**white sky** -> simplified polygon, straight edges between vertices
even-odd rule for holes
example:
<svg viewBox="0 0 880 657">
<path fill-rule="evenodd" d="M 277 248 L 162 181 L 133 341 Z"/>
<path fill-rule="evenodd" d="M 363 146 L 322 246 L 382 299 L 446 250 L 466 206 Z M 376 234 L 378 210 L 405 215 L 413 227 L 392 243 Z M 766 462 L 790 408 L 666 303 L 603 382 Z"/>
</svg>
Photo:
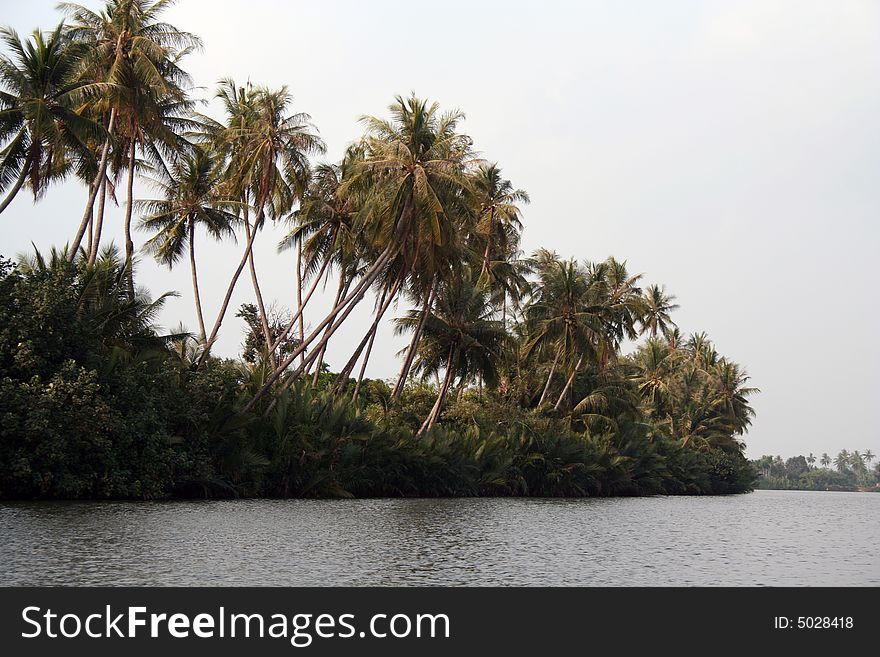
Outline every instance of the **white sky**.
<svg viewBox="0 0 880 657">
<path fill-rule="evenodd" d="M 220 77 L 291 88 L 297 110 L 310 112 L 328 146 L 327 159 L 335 161 L 360 133 L 359 115 L 382 114 L 395 95 L 413 91 L 468 114 L 464 126 L 486 158 L 498 161 L 508 178 L 531 194 L 523 243 L 528 252 L 542 245 L 567 256 L 597 260 L 613 255 L 677 295 L 681 308 L 674 317 L 684 332 L 706 330 L 721 353 L 743 363 L 762 392 L 753 402 L 759 415 L 747 440 L 749 455 L 835 452 L 841 448 L 880 451 L 880 437 L 873 422 L 878 394 L 878 273 L 880 190 L 880 4 L 868 1 L 581 2 L 573 3 L 346 1 L 184 0 L 167 13 L 167 20 L 202 37 L 206 49 L 185 62 L 207 99 Z M 9 257 L 35 246 L 43 250 L 72 238 L 85 201 L 86 189 L 70 182 L 55 189 L 35 208 L 23 193 L 1 218 L 0 253 Z M 257 240 L 258 267 L 266 299 L 293 306 L 293 257 L 274 253 L 280 231 L 266 231 Z M 204 237 L 199 253 L 206 322 L 212 321 L 242 246 L 206 246 Z M 187 264 L 171 273 L 144 258 L 139 279 L 156 293 L 176 288 L 182 297 L 169 303 L 164 321 L 195 328 Z M 1 1 L 0 22 L 25 33 L 60 21 L 54 1 Z M 394 354 L 405 345 L 386 324 L 376 344 L 367 375 L 392 378 L 400 365 Z M 365 302 L 330 348 L 330 366 L 340 368 L 365 330 L 372 304 Z M 230 316 L 216 352 L 234 356 L 243 338 L 242 324 Z M 246 270 L 237 287 L 232 308 L 254 298 Z M 322 301 L 309 307 L 308 320 L 318 322 L 334 291 L 332 281 Z M 112 209 L 106 222 L 120 245 L 122 207 Z"/>
</svg>

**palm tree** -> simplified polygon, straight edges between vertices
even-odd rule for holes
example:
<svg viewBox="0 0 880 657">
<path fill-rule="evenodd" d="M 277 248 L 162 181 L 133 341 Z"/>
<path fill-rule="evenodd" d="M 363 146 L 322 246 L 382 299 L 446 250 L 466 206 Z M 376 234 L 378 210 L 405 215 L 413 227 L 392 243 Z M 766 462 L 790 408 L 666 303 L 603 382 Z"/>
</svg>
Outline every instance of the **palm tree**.
<svg viewBox="0 0 880 657">
<path fill-rule="evenodd" d="M 195 238 L 197 229 L 200 225 L 210 236 L 219 241 L 227 237 L 234 237 L 234 227 L 238 220 L 238 216 L 229 210 L 237 205 L 221 194 L 222 173 L 214 155 L 206 147 L 198 147 L 191 154 L 183 157 L 168 170 L 160 170 L 161 177 L 152 181 L 161 193 L 161 199 L 139 201 L 139 203 L 149 214 L 142 219 L 141 227 L 156 234 L 144 246 L 145 250 L 153 254 L 157 260 L 171 267 L 182 257 L 185 249 L 189 254 L 195 306 L 202 344 L 207 340 L 199 290 L 196 262 Z"/>
<path fill-rule="evenodd" d="M 0 141 L 4 145 L 0 157 L 0 190 L 8 190 L 0 205 L 1 214 L 27 182 L 35 200 L 41 197 L 50 183 L 63 178 L 73 169 L 81 176 L 88 176 L 96 167 L 88 143 L 101 138 L 102 127 L 76 111 L 76 98 L 92 86 L 78 76 L 82 50 L 63 36 L 63 26 L 59 25 L 54 31 L 45 35 L 36 29 L 27 42 L 20 40 L 16 32 L 7 27 L 0 30 L 0 38 L 11 54 L 0 57 Z"/>
<path fill-rule="evenodd" d="M 813 468 L 815 463 L 816 463 L 816 458 L 811 451 L 806 458 L 807 463 L 810 468 Z"/>
<path fill-rule="evenodd" d="M 851 461 L 851 457 L 849 452 L 845 448 L 839 452 L 837 456 L 834 460 L 834 463 L 838 471 L 842 473 L 847 471 L 850 469 Z"/>
<path fill-rule="evenodd" d="M 426 375 L 444 372 L 444 379 L 439 387 L 435 403 L 419 430 L 420 434 L 431 429 L 440 416 L 448 392 L 456 377 L 465 383 L 477 376 L 492 386 L 497 380 L 497 363 L 506 335 L 500 323 L 492 318 L 493 308 L 486 292 L 472 280 L 471 272 L 466 267 L 461 276 L 449 285 L 444 285 L 437 298 L 435 307 L 430 310 L 424 324 L 424 336 L 419 348 L 419 354 L 415 369 Z M 414 326 L 421 322 L 420 311 L 412 309 L 407 317 L 397 320 L 398 329 Z"/>
<path fill-rule="evenodd" d="M 213 344 L 225 315 L 232 292 L 245 264 L 249 265 L 266 344 L 273 345 L 257 275 L 253 254 L 253 243 L 267 215 L 274 220 L 289 212 L 295 202 L 302 198 L 308 184 L 310 169 L 308 155 L 325 151 L 323 143 L 313 131 L 309 116 L 304 113 L 290 113 L 291 97 L 286 88 L 271 90 L 264 87 L 238 87 L 232 79 L 222 81 L 217 96 L 222 101 L 227 116 L 224 124 L 203 117 L 205 135 L 226 158 L 225 177 L 229 192 L 241 200 L 243 211 L 243 220 L 247 241 L 242 260 L 234 273 L 218 317 L 207 343 L 208 349 Z M 249 221 L 248 208 L 251 203 L 256 213 L 253 225 Z"/>
<path fill-rule="evenodd" d="M 124 222 L 126 258 L 131 260 L 134 254 L 131 227 L 134 202 L 133 183 L 136 170 L 137 146 L 158 166 L 163 166 L 163 157 L 174 157 L 184 144 L 179 132 L 190 125 L 186 118 L 192 104 L 184 90 L 190 83 L 189 75 L 179 67 L 180 58 L 201 45 L 199 38 L 159 19 L 171 3 L 167 0 L 109 0 L 102 10 L 94 11 L 77 4 L 65 3 L 59 5 L 74 21 L 65 32 L 74 41 L 85 45 L 89 53 L 86 58 L 88 74 L 103 81 L 106 92 L 94 100 L 94 110 L 101 115 L 109 111 L 108 134 L 119 136 L 122 148 L 116 155 L 119 161 L 124 153 L 128 176 L 126 213 Z M 110 143 L 108 138 L 102 151 L 97 176 L 91 186 L 85 214 L 74 242 L 77 249 L 90 219 L 107 168 Z M 133 281 L 128 282 L 133 293 Z"/>
<path fill-rule="evenodd" d="M 832 464 L 832 460 L 830 456 L 826 453 L 823 453 L 821 457 L 820 458 L 820 464 L 824 467 L 826 468 Z"/>
<path fill-rule="evenodd" d="M 561 362 L 569 367 L 570 374 L 560 399 L 567 393 L 574 376 L 585 358 L 590 362 L 599 362 L 598 351 L 606 339 L 604 328 L 595 308 L 591 307 L 587 301 L 590 282 L 587 272 L 573 260 L 559 261 L 554 254 L 538 253 L 535 259 L 539 278 L 534 295 L 526 311 L 529 338 L 525 346 L 525 354 L 528 358 L 542 350 L 554 353 L 554 364 L 551 368 L 539 402 L 539 407 L 546 397 L 557 363 Z"/>
<path fill-rule="evenodd" d="M 492 277 L 492 263 L 496 260 L 506 260 L 509 254 L 517 249 L 522 228 L 520 206 L 530 203 L 529 195 L 522 189 L 514 189 L 512 183 L 502 177 L 501 170 L 497 164 L 481 164 L 471 177 L 476 209 L 476 220 L 473 234 L 483 243 L 480 277 Z"/>
<path fill-rule="evenodd" d="M 448 246 L 456 242 L 469 186 L 465 170 L 471 155 L 471 139 L 455 131 L 463 115 L 459 112 L 440 114 L 439 106 L 412 96 L 405 100 L 399 96 L 390 108 L 391 121 L 364 116 L 367 133 L 363 140 L 364 158 L 340 188 L 342 196 L 353 192 L 364 193 L 365 200 L 358 212 L 355 228 L 372 247 L 375 257 L 358 281 L 301 343 L 295 353 L 282 361 L 246 407 L 250 409 L 274 383 L 292 361 L 313 343 L 327 326 L 332 328 L 317 342 L 316 349 L 320 349 L 395 258 L 395 268 L 410 278 L 410 288 L 420 290 L 424 300 L 421 317 L 426 317 L 437 290 L 437 277 L 442 270 L 450 268 L 453 255 L 461 254 Z M 415 347 L 421 334 L 424 322 L 416 328 L 395 389 L 399 396 L 415 355 Z"/>
<path fill-rule="evenodd" d="M 372 189 L 360 214 L 381 244 L 385 244 L 389 235 L 399 232 L 399 244 L 394 251 L 400 262 L 395 267 L 409 277 L 410 295 L 422 302 L 421 321 L 416 325 L 392 394 L 392 400 L 399 399 L 413 363 L 426 318 L 437 294 L 440 276 L 461 261 L 461 252 L 450 246 L 461 240 L 460 229 L 468 209 L 465 197 L 471 194 L 470 181 L 466 175 L 466 167 L 471 162 L 471 139 L 457 132 L 457 125 L 465 116 L 457 111 L 440 114 L 439 105 L 411 96 L 406 99 L 398 96 L 390 107 L 391 121 L 372 116 L 362 117 L 366 128 L 364 161 L 346 185 L 345 190 L 362 186 Z"/>
<path fill-rule="evenodd" d="M 359 157 L 358 150 L 349 147 L 342 162 L 338 165 L 326 164 L 318 165 L 313 172 L 307 191 L 298 209 L 288 217 L 291 229 L 278 245 L 279 252 L 296 247 L 298 253 L 296 260 L 298 307 L 285 334 L 293 328 L 294 322 L 299 322 L 300 342 L 304 337 L 304 310 L 324 275 L 335 266 L 339 272 L 339 285 L 334 305 L 339 302 L 353 264 L 359 257 L 360 240 L 352 228 L 356 209 L 352 193 L 343 197 L 339 192 L 343 181 Z M 303 280 L 313 279 L 304 297 L 302 293 Z M 317 370 L 321 369 L 322 355 L 318 355 Z"/>
<path fill-rule="evenodd" d="M 672 295 L 667 295 L 664 287 L 655 284 L 648 287 L 644 294 L 644 314 L 640 319 L 642 327 L 642 333 L 648 332 L 651 338 L 655 338 L 659 332 L 665 335 L 674 324 L 670 317 L 670 313 L 680 307 L 672 302 L 676 298 Z"/>
<path fill-rule="evenodd" d="M 875 456 L 871 450 L 869 448 L 863 452 L 862 457 L 867 465 L 870 466 L 871 462 L 875 459 Z"/>
</svg>

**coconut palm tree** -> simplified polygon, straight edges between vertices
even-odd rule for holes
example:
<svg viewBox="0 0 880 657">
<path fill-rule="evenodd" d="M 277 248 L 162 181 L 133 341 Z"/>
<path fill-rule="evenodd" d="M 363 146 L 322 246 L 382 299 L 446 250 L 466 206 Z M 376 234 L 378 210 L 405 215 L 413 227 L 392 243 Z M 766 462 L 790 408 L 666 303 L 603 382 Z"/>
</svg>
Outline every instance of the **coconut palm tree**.
<svg viewBox="0 0 880 657">
<path fill-rule="evenodd" d="M 659 332 L 664 335 L 672 328 L 676 324 L 671 320 L 670 313 L 678 308 L 677 304 L 673 303 L 675 296 L 666 294 L 665 287 L 654 284 L 648 287 L 644 294 L 644 313 L 640 319 L 642 333 L 648 332 L 651 338 L 655 338 Z"/>
<path fill-rule="evenodd" d="M 185 91 L 190 84 L 190 77 L 179 65 L 181 57 L 202 45 L 198 37 L 162 21 L 161 14 L 172 4 L 167 0 L 109 0 L 102 10 L 94 11 L 78 4 L 63 3 L 59 6 L 73 21 L 66 31 L 67 37 L 87 48 L 85 73 L 103 82 L 105 93 L 93 99 L 91 110 L 100 115 L 109 114 L 107 130 L 110 135 L 120 137 L 120 151 L 114 155 L 119 161 L 124 155 L 128 176 L 126 213 L 124 222 L 126 258 L 131 260 L 134 255 L 131 227 L 134 202 L 133 193 L 137 146 L 157 165 L 162 166 L 163 157 L 175 154 L 184 144 L 178 133 L 189 124 L 186 117 L 192 104 Z M 109 159 L 110 138 L 103 147 L 96 177 L 91 185 L 85 213 L 74 241 L 77 250 L 93 213 L 94 204 L 102 185 Z M 133 280 L 129 284 L 133 294 Z"/>
<path fill-rule="evenodd" d="M 453 283 L 443 286 L 424 324 L 424 333 L 415 367 L 416 371 L 428 375 L 445 372 L 435 403 L 419 430 L 420 434 L 430 429 L 438 420 L 450 388 L 456 379 L 466 382 L 477 376 L 491 386 L 497 382 L 497 365 L 506 337 L 501 323 L 491 318 L 494 312 L 488 295 L 476 282 L 469 268 L 465 267 L 460 276 Z M 398 329 L 415 326 L 422 321 L 419 310 L 412 310 L 406 317 L 396 320 Z"/>
<path fill-rule="evenodd" d="M 355 148 L 349 148 L 340 165 L 321 164 L 314 169 L 308 188 L 299 208 L 286 219 L 292 228 L 279 244 L 278 249 L 280 253 L 293 248 L 297 249 L 296 261 L 298 306 L 285 333 L 293 329 L 293 322 L 299 322 L 300 342 L 304 337 L 304 308 L 311 298 L 321 280 L 335 267 L 339 273 L 339 284 L 335 304 L 339 301 L 354 262 L 358 260 L 361 242 L 352 227 L 357 208 L 354 194 L 340 195 L 339 190 L 345 177 L 352 169 L 360 154 Z M 312 282 L 304 298 L 302 292 L 303 281 L 312 278 Z M 321 368 L 322 355 L 318 356 L 317 371 Z"/>
<path fill-rule="evenodd" d="M 391 106 L 391 121 L 369 116 L 362 118 L 367 130 L 363 140 L 364 158 L 340 188 L 343 195 L 359 189 L 366 197 L 358 212 L 355 228 L 372 247 L 375 257 L 358 281 L 316 326 L 292 355 L 282 361 L 246 407 L 251 408 L 283 373 L 288 365 L 316 340 L 326 327 L 332 326 L 315 345 L 318 350 L 322 347 L 393 260 L 399 261 L 393 266 L 409 277 L 409 287 L 420 291 L 423 298 L 422 317 L 426 316 L 436 294 L 438 273 L 450 268 L 454 250 L 448 247 L 459 238 L 469 185 L 465 170 L 471 159 L 471 139 L 457 132 L 457 125 L 464 116 L 459 112 L 440 114 L 439 106 L 412 96 L 407 99 L 398 96 Z M 424 322 L 415 331 L 396 386 L 398 396 L 408 375 Z"/>
<path fill-rule="evenodd" d="M 159 169 L 160 176 L 150 182 L 161 192 L 161 199 L 143 200 L 138 203 L 148 214 L 142 219 L 141 228 L 155 234 L 144 246 L 145 250 L 155 256 L 156 260 L 171 268 L 188 250 L 195 306 L 202 344 L 207 338 L 198 283 L 195 241 L 197 230 L 201 226 L 213 239 L 235 238 L 234 228 L 238 221 L 238 215 L 231 211 L 238 205 L 222 194 L 222 172 L 213 153 L 207 147 L 196 147 L 191 154 L 183 156 L 169 170 Z"/>
<path fill-rule="evenodd" d="M 832 463 L 832 459 L 827 453 L 823 453 L 820 458 L 820 464 L 825 468 L 829 467 Z"/>
<path fill-rule="evenodd" d="M 225 182 L 227 192 L 241 201 L 242 221 L 247 239 L 242 259 L 234 272 L 218 316 L 207 342 L 206 354 L 215 340 L 226 313 L 233 290 L 245 265 L 249 265 L 266 344 L 273 345 L 253 255 L 253 243 L 267 216 L 275 220 L 286 214 L 305 192 L 310 175 L 309 154 L 324 152 L 324 144 L 316 134 L 307 114 L 290 111 L 292 99 L 285 86 L 275 91 L 264 87 L 240 87 L 231 79 L 224 79 L 216 95 L 224 106 L 225 120 L 221 122 L 202 116 L 202 137 L 211 143 L 225 158 Z M 249 207 L 255 210 L 254 223 L 250 222 Z"/>
<path fill-rule="evenodd" d="M 523 190 L 514 188 L 510 181 L 502 177 L 501 169 L 495 164 L 481 164 L 471 176 L 476 213 L 474 233 L 478 240 L 483 242 L 480 277 L 492 277 L 491 267 L 493 260 L 501 259 L 505 260 L 511 251 L 516 251 L 522 226 L 520 206 L 530 203 L 529 195 Z"/>
<path fill-rule="evenodd" d="M 461 239 L 461 228 L 469 209 L 466 200 L 472 191 L 466 169 L 472 158 L 470 138 L 457 132 L 457 125 L 465 116 L 457 111 L 441 114 L 439 105 L 411 96 L 406 99 L 398 96 L 390 107 L 391 121 L 369 115 L 361 119 L 366 127 L 364 160 L 344 188 L 370 187 L 361 215 L 371 233 L 383 244 L 397 230 L 401 235 L 394 255 L 401 261 L 395 266 L 409 277 L 410 296 L 422 302 L 421 318 L 426 318 L 438 290 L 439 276 L 461 261 L 461 253 L 451 246 Z M 424 320 L 415 326 L 392 396 L 395 401 L 401 395 L 414 359 L 424 325 Z"/>
<path fill-rule="evenodd" d="M 835 466 L 839 472 L 843 473 L 848 471 L 851 466 L 851 456 L 847 449 L 842 449 L 835 458 L 834 461 Z"/>
<path fill-rule="evenodd" d="M 63 25 L 59 26 L 47 35 L 36 29 L 27 41 L 21 40 L 15 31 L 9 28 L 0 29 L 0 38 L 10 54 L 0 56 L 0 133 L 0 189 L 7 193 L 0 203 L 1 214 L 26 183 L 36 200 L 41 197 L 50 183 L 62 179 L 73 169 L 80 176 L 92 175 L 96 165 L 88 143 L 101 139 L 102 127 L 76 111 L 77 97 L 94 87 L 78 76 L 83 49 L 72 43 L 63 34 Z"/>
<path fill-rule="evenodd" d="M 535 293 L 526 310 L 529 338 L 525 345 L 525 356 L 530 357 L 541 351 L 554 354 L 554 364 L 551 368 L 539 404 L 543 403 L 556 368 L 556 364 L 561 362 L 570 372 L 563 394 L 570 388 L 570 382 L 585 358 L 590 362 L 599 362 L 599 350 L 606 340 L 603 324 L 595 308 L 589 305 L 588 294 L 590 283 L 587 272 L 573 260 L 562 261 L 548 254 L 536 254 L 537 268 L 539 279 L 535 287 Z"/>
</svg>

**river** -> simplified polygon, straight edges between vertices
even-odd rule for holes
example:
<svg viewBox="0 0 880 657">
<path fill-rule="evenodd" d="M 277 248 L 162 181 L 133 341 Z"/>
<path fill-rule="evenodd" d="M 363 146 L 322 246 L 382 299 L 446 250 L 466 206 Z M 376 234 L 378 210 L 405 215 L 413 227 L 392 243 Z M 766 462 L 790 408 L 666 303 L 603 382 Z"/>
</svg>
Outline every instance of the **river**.
<svg viewBox="0 0 880 657">
<path fill-rule="evenodd" d="M 880 494 L 782 491 L 758 491 L 752 494 L 722 497 L 661 497 L 594 499 L 488 499 L 274 500 L 54 503 L 0 503 L 0 585 L 286 585 L 290 586 L 537 585 L 702 585 L 880 585 Z"/>
</svg>

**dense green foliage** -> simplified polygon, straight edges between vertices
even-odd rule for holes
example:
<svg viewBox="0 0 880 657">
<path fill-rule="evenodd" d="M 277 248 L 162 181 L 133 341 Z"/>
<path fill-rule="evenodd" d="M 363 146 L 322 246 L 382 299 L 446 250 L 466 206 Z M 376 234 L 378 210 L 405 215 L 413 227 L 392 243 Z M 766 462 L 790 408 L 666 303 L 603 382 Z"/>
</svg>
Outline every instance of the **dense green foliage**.
<svg viewBox="0 0 880 657">
<path fill-rule="evenodd" d="M 869 449 L 864 452 L 841 450 L 834 459 L 825 452 L 818 458 L 811 453 L 806 456 L 801 455 L 784 460 L 779 456 L 774 457 L 766 455 L 751 462 L 757 473 L 756 487 L 764 489 L 853 491 L 858 490 L 873 490 L 880 491 L 880 462 L 872 467 L 875 456 Z"/>
<path fill-rule="evenodd" d="M 219 119 L 197 114 L 182 61 L 200 40 L 160 20 L 167 1 L 111 0 L 100 11 L 64 4 L 71 23 L 25 41 L 6 30 L 7 56 L 0 58 L 0 188 L 5 194 L 0 214 L 23 188 L 40 198 L 48 181 L 76 176 L 88 187 L 88 200 L 74 240 L 62 251 L 2 265 L 0 295 L 0 498 L 78 498 L 246 495 L 293 496 L 446 495 L 597 495 L 742 492 L 751 488 L 755 473 L 743 456 L 741 439 L 753 419 L 747 375 L 739 365 L 719 355 L 704 333 L 683 337 L 672 317 L 675 298 L 615 258 L 585 263 L 542 249 L 528 257 L 521 252 L 523 209 L 530 197 L 504 178 L 500 167 L 483 159 L 461 127 L 465 115 L 413 95 L 394 99 L 386 117 L 364 116 L 363 133 L 337 163 L 311 163 L 325 148 L 307 114 L 293 111 L 290 91 L 223 80 L 216 95 L 224 115 Z M 163 301 L 136 287 L 134 227 L 150 233 L 141 250 L 169 268 L 188 260 L 198 331 L 159 335 L 153 321 Z M 267 222 L 284 222 L 288 233 L 277 248 L 297 252 L 290 311 L 263 300 L 253 247 Z M 213 323 L 204 317 L 198 280 L 201 234 L 218 241 L 237 238 L 243 249 Z M 380 322 L 389 320 L 408 341 L 394 385 L 365 377 Z M 329 373 L 327 346 L 355 307 L 370 296 L 376 298 L 371 325 L 346 363 Z M 211 353 L 245 267 L 255 296 L 236 313 L 246 326 L 242 355 L 226 361 Z M 124 256 L 101 244 L 106 199 L 125 184 Z M 329 312 L 303 320 L 316 289 L 334 279 L 337 291 Z M 140 176 L 151 183 L 159 198 L 134 198 L 134 180 Z M 403 304 L 411 309 L 392 319 L 388 309 Z"/>
<path fill-rule="evenodd" d="M 14 268 L 4 261 L 0 285 L 0 498 L 75 498 L 264 495 L 272 496 L 497 495 L 616 495 L 738 492 L 749 488 L 753 473 L 736 448 L 682 448 L 681 441 L 656 425 L 621 416 L 612 430 L 586 433 L 584 420 L 521 409 L 513 396 L 465 389 L 453 396 L 440 425 L 420 437 L 413 436 L 437 392 L 426 384 L 408 385 L 400 402 L 392 405 L 387 383 L 367 379 L 358 402 L 332 390 L 333 375 L 324 373 L 315 389 L 303 382 L 282 393 L 270 414 L 241 412 L 248 391 L 259 383 L 261 371 L 242 362 L 213 359 L 197 368 L 196 339 L 185 335 L 157 336 L 148 323 L 162 302 L 127 298 L 124 266 L 108 251 L 94 269 L 72 267 L 57 256 Z"/>
</svg>

